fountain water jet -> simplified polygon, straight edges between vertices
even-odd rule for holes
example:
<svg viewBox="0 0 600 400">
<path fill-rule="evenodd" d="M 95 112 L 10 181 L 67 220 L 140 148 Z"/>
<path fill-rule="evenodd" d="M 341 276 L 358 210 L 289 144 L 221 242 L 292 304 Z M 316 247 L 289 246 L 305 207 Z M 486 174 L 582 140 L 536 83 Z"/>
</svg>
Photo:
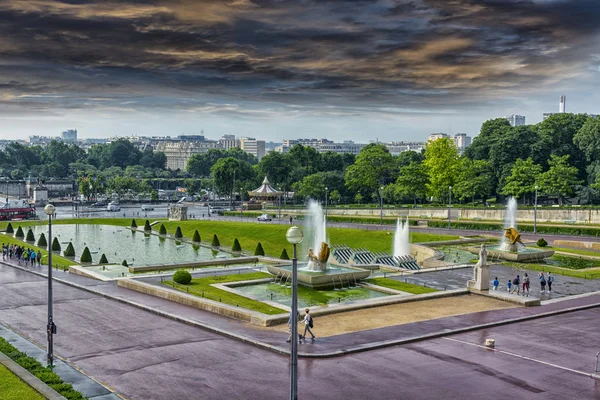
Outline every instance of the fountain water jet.
<svg viewBox="0 0 600 400">
<path fill-rule="evenodd" d="M 410 256 L 409 226 L 408 216 L 403 224 L 399 218 L 398 218 L 394 235 L 393 254 L 394 257 Z"/>
<path fill-rule="evenodd" d="M 304 231 L 308 240 L 305 241 L 312 247 L 303 252 L 309 255 L 310 260 L 306 268 L 311 271 L 324 271 L 326 267 L 326 263 L 328 256 L 328 246 L 322 246 L 327 243 L 326 220 L 321 205 L 317 202 L 313 200 L 310 200 L 308 206 L 308 213 L 305 222 L 305 227 Z"/>
</svg>

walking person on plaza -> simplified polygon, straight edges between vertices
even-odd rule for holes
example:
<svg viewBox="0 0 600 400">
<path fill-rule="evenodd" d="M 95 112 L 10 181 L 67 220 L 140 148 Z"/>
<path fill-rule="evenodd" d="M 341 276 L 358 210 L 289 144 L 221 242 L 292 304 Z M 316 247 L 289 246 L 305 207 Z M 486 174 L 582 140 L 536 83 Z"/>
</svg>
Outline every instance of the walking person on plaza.
<svg viewBox="0 0 600 400">
<path fill-rule="evenodd" d="M 303 322 L 305 325 L 304 332 L 302 336 L 303 339 L 306 339 L 306 335 L 307 331 L 311 334 L 311 339 L 314 341 L 316 337 L 315 336 L 312 331 L 311 328 L 313 328 L 313 320 L 311 315 L 310 317 L 310 311 L 307 307 L 305 310 L 306 313 Z"/>
<path fill-rule="evenodd" d="M 498 277 L 495 277 L 493 283 L 493 290 L 497 291 L 499 286 L 499 282 Z"/>
<path fill-rule="evenodd" d="M 40 267 L 41 265 L 41 261 L 42 255 L 41 250 L 37 252 L 37 262 Z"/>
<path fill-rule="evenodd" d="M 512 283 L 510 279 L 509 279 L 507 283 L 507 290 L 510 295 Z"/>
<path fill-rule="evenodd" d="M 511 293 L 514 293 L 516 290 L 517 296 L 520 292 L 520 277 L 518 274 L 515 279 L 512 281 L 512 285 L 513 289 L 512 289 Z"/>
<path fill-rule="evenodd" d="M 552 290 L 552 284 L 554 281 L 554 276 L 550 273 L 552 272 L 548 272 L 547 280 L 548 288 L 548 290 L 549 294 Z"/>
<path fill-rule="evenodd" d="M 529 278 L 527 273 L 526 272 L 523 279 L 522 290 L 522 295 L 528 297 L 529 293 L 530 285 L 530 278 Z"/>
<path fill-rule="evenodd" d="M 545 292 L 546 284 L 546 280 L 544 275 L 543 272 L 540 272 L 538 276 L 540 284 L 541 289 L 541 293 L 543 293 Z"/>
</svg>

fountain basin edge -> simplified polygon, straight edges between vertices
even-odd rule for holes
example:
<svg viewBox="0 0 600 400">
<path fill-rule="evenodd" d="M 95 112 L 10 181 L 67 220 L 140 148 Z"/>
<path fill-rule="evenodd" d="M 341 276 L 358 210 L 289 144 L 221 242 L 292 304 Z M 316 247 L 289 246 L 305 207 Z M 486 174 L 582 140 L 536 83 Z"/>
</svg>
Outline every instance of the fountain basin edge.
<svg viewBox="0 0 600 400">
<path fill-rule="evenodd" d="M 553 250 L 545 250 L 525 252 L 516 252 L 504 251 L 493 248 L 487 248 L 488 254 L 488 258 L 499 258 L 503 260 L 515 262 L 521 262 L 523 263 L 539 261 L 543 259 L 548 258 L 554 255 L 555 251 Z M 474 254 L 479 254 L 480 248 L 476 247 L 469 247 L 468 251 Z"/>
<path fill-rule="evenodd" d="M 348 281 L 353 282 L 368 278 L 371 274 L 371 271 L 352 267 L 345 266 L 346 271 L 338 273 L 319 274 L 307 275 L 298 270 L 298 284 L 317 289 L 333 289 L 340 281 L 347 285 Z M 288 276 L 290 280 L 292 273 L 291 269 L 292 265 L 283 265 L 281 266 L 269 265 L 266 267 L 269 272 L 275 276 L 281 275 Z"/>
</svg>

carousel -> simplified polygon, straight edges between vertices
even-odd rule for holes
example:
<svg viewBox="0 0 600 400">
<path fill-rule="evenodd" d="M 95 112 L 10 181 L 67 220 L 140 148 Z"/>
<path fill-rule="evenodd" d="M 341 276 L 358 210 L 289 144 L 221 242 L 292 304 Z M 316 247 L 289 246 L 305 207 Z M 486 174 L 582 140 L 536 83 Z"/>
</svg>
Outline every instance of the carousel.
<svg viewBox="0 0 600 400">
<path fill-rule="evenodd" d="M 273 188 L 270 184 L 266 175 L 261 186 L 253 191 L 249 191 L 248 193 L 251 199 L 248 203 L 244 204 L 244 205 L 247 210 L 256 209 L 262 209 L 264 203 L 270 202 L 275 206 L 283 194 L 284 193 Z"/>
</svg>

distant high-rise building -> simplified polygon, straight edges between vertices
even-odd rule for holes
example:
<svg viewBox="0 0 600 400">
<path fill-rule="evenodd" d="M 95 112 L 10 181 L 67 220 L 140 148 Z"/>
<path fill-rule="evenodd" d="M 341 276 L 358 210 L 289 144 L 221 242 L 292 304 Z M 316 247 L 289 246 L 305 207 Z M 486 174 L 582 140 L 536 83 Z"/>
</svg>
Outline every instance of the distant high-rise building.
<svg viewBox="0 0 600 400">
<path fill-rule="evenodd" d="M 517 115 L 513 114 L 506 118 L 513 127 L 518 126 L 522 126 L 526 124 L 526 117 L 521 115 Z"/>
<path fill-rule="evenodd" d="M 442 133 L 433 133 L 429 135 L 428 140 L 429 141 L 434 141 L 438 139 L 448 138 L 449 136 L 448 134 Z"/>
<path fill-rule="evenodd" d="M 224 150 L 228 150 L 232 148 L 238 147 L 239 149 L 240 145 L 240 141 L 236 139 L 235 135 L 225 134 L 227 135 L 223 135 L 219 141 L 219 143 Z"/>
<path fill-rule="evenodd" d="M 565 113 L 566 105 L 566 96 L 562 95 L 561 97 L 560 95 L 559 113 Z"/>
<path fill-rule="evenodd" d="M 265 156 L 265 141 L 254 138 L 242 137 L 240 140 L 240 148 L 248 153 L 253 155 L 260 160 Z"/>
<path fill-rule="evenodd" d="M 189 159 L 196 154 L 206 153 L 210 149 L 219 147 L 218 142 L 213 140 L 205 140 L 203 135 L 186 135 L 184 136 L 180 136 L 176 139 L 167 139 L 159 141 L 156 145 L 155 150 L 165 153 L 165 155 L 167 160 L 166 167 L 172 170 L 185 170 Z"/>
<path fill-rule="evenodd" d="M 282 153 L 288 153 L 291 148 L 292 147 L 297 144 L 314 148 L 319 153 L 332 152 L 340 154 L 349 153 L 356 155 L 360 153 L 365 144 L 355 143 L 349 140 L 342 142 L 336 142 L 326 139 L 318 139 L 310 138 L 312 139 L 305 138 L 307 139 L 284 139 L 281 145 L 276 147 L 275 150 Z"/>
<path fill-rule="evenodd" d="M 68 130 L 62 131 L 61 138 L 63 142 L 72 143 L 77 143 L 77 130 L 76 129 L 72 129 Z"/>
</svg>

